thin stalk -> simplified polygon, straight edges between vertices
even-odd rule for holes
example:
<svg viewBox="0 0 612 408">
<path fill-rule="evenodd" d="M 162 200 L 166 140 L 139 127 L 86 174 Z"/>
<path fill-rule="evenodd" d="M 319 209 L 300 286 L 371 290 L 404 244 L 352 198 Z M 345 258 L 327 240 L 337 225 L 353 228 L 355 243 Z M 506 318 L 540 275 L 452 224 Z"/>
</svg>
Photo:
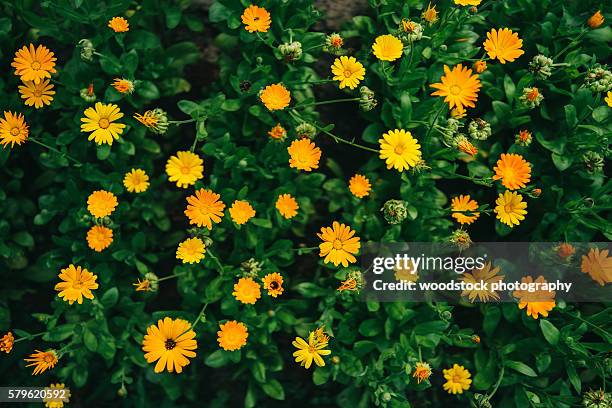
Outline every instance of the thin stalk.
<svg viewBox="0 0 612 408">
<path fill-rule="evenodd" d="M 207 249 L 207 253 L 216 265 L 219 270 L 219 273 L 222 275 L 224 273 L 224 269 L 222 264 L 221 264 L 219 260 L 210 249 Z"/>
<path fill-rule="evenodd" d="M 202 318 L 205 311 L 208 305 L 208 302 L 204 304 L 195 320 L 191 325 L 190 329 L 195 328 L 195 326 L 199 323 Z"/>
<path fill-rule="evenodd" d="M 82 166 L 82 163 L 78 160 L 63 152 L 51 146 L 50 146 L 43 142 L 33 137 L 31 137 L 27 140 L 34 142 L 34 143 L 46 148 L 49 150 L 59 154 L 60 155 L 80 166 Z"/>
<path fill-rule="evenodd" d="M 26 340 L 30 340 L 34 338 L 39 337 L 45 334 L 46 332 L 47 331 L 43 332 L 42 332 L 19 338 L 14 340 L 13 344 L 22 341 Z"/>
<path fill-rule="evenodd" d="M 185 272 L 181 272 L 171 275 L 160 278 L 157 279 L 157 282 L 161 282 L 167 280 L 179 277 L 183 275 L 187 274 L 187 271 L 183 271 Z"/>
<path fill-rule="evenodd" d="M 301 105 L 297 105 L 293 108 L 301 108 L 313 106 L 317 106 L 331 104 L 336 103 L 351 102 L 358 101 L 361 99 L 359 98 L 344 98 L 340 99 L 336 99 L 323 101 L 315 102 Z"/>
<path fill-rule="evenodd" d="M 169 124 L 180 125 L 194 122 L 197 120 L 192 118 L 190 119 L 183 120 L 177 121 L 168 121 Z"/>
</svg>

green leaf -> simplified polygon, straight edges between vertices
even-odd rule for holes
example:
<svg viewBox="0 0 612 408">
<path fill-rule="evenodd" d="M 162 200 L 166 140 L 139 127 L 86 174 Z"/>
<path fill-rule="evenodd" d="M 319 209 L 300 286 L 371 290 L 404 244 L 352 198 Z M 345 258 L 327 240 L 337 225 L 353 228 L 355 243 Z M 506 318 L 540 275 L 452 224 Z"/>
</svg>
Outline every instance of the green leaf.
<svg viewBox="0 0 612 408">
<path fill-rule="evenodd" d="M 226 365 L 229 361 L 229 355 L 227 351 L 221 350 L 216 350 L 205 358 L 205 364 L 210 367 L 214 368 L 218 368 Z"/>
<path fill-rule="evenodd" d="M 182 12 L 180 8 L 176 6 L 171 6 L 169 7 L 165 7 L 165 11 L 166 23 L 167 28 L 172 29 L 178 26 L 182 16 Z"/>
<path fill-rule="evenodd" d="M 85 330 L 83 334 L 83 341 L 85 345 L 86 348 L 91 351 L 94 352 L 96 351 L 98 346 L 98 342 L 96 337 L 90 330 L 86 329 Z"/>
<path fill-rule="evenodd" d="M 571 105 L 568 105 L 564 106 L 565 117 L 567 125 L 570 129 L 573 129 L 576 125 L 578 123 L 577 114 L 575 106 L 570 104 Z"/>
<path fill-rule="evenodd" d="M 592 111 L 592 116 L 595 121 L 600 123 L 605 121 L 608 117 L 610 112 L 610 108 L 607 106 L 600 106 L 596 108 Z"/>
<path fill-rule="evenodd" d="M 531 368 L 527 365 L 526 364 L 519 361 L 506 360 L 505 362 L 505 366 L 513 369 L 520 373 L 530 377 L 537 377 L 537 373 Z"/>
<path fill-rule="evenodd" d="M 558 344 L 559 338 L 559 331 L 549 320 L 542 319 L 540 322 L 540 327 L 543 335 L 547 341 L 549 343 L 554 346 Z"/>
<path fill-rule="evenodd" d="M 107 308 L 109 308 L 113 306 L 117 303 L 119 295 L 119 291 L 118 291 L 117 287 L 112 287 L 105 292 L 100 299 L 100 302 Z"/>
<path fill-rule="evenodd" d="M 96 155 L 98 160 L 105 160 L 110 156 L 111 150 L 111 146 L 106 144 L 99 146 L 97 146 Z"/>
<path fill-rule="evenodd" d="M 285 395 L 284 390 L 281 384 L 277 380 L 273 379 L 268 382 L 262 385 L 263 391 L 270 397 L 277 400 L 285 400 Z"/>
<path fill-rule="evenodd" d="M 504 78 L 504 88 L 506 95 L 507 99 L 511 104 L 514 98 L 516 88 L 514 83 L 509 75 L 506 74 Z"/>
<path fill-rule="evenodd" d="M 33 247 L 35 242 L 34 241 L 34 237 L 33 239 L 32 235 L 25 231 L 21 231 L 14 234 L 12 238 L 13 238 L 13 241 L 20 245 L 24 247 Z"/>
</svg>

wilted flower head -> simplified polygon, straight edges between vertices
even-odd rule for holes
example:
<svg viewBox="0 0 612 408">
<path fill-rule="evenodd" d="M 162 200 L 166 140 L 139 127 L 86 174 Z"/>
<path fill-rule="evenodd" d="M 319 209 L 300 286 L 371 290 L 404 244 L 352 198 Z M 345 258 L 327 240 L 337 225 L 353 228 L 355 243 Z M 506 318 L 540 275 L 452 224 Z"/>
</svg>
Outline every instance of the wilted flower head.
<svg viewBox="0 0 612 408">
<path fill-rule="evenodd" d="M 364 279 L 362 273 L 358 270 L 351 270 L 347 275 L 345 280 L 341 282 L 341 283 L 337 290 L 341 292 L 346 291 L 355 292 L 359 293 L 359 291 L 363 288 L 364 284 Z"/>
<path fill-rule="evenodd" d="M 491 125 L 486 121 L 480 118 L 476 118 L 470 122 L 468 128 L 468 132 L 470 136 L 474 139 L 480 140 L 484 140 L 488 139 L 491 135 Z"/>
<path fill-rule="evenodd" d="M 583 397 L 583 406 L 586 408 L 607 408 L 612 406 L 612 395 L 609 393 L 607 393 L 600 389 L 601 390 L 591 390 L 585 393 Z"/>
<path fill-rule="evenodd" d="M 317 134 L 317 130 L 315 126 L 310 123 L 304 122 L 303 122 L 296 126 L 295 131 L 298 137 L 301 138 L 306 138 L 313 139 Z"/>
<path fill-rule="evenodd" d="M 93 83 L 90 83 L 87 88 L 84 88 L 80 90 L 80 94 L 81 98 L 87 102 L 92 102 L 96 101 L 97 98 L 94 92 L 94 87 Z"/>
<path fill-rule="evenodd" d="M 435 5 L 432 7 L 431 3 L 429 3 L 427 8 L 422 12 L 421 17 L 431 25 L 433 25 L 438 19 L 438 12 Z"/>
<path fill-rule="evenodd" d="M 532 109 L 539 106 L 544 98 L 537 87 L 527 87 L 523 89 L 523 93 L 519 99 L 524 106 L 530 109 Z"/>
<path fill-rule="evenodd" d="M 532 133 L 525 129 L 523 129 L 516 135 L 515 139 L 515 143 L 522 146 L 528 146 L 531 144 L 532 140 Z"/>
<path fill-rule="evenodd" d="M 471 156 L 476 156 L 479 150 L 462 134 L 457 134 L 454 139 L 453 144 L 458 150 Z"/>
<path fill-rule="evenodd" d="M 605 19 L 600 10 L 597 10 L 587 21 L 588 26 L 594 29 L 599 27 L 604 23 Z"/>
<path fill-rule="evenodd" d="M 366 86 L 361 86 L 359 90 L 360 92 L 360 96 L 359 105 L 361 110 L 365 112 L 369 111 L 373 109 L 377 106 L 377 101 L 374 93 L 371 89 Z"/>
<path fill-rule="evenodd" d="M 529 64 L 529 69 L 533 74 L 542 79 L 548 78 L 552 73 L 552 69 L 553 61 L 552 59 L 541 54 L 535 56 Z"/>
<path fill-rule="evenodd" d="M 92 42 L 88 39 L 81 39 L 78 43 L 78 45 L 77 45 L 80 49 L 80 56 L 83 61 L 91 62 L 93 60 L 93 56 L 96 50 L 95 49 Z"/>
<path fill-rule="evenodd" d="M 593 93 L 606 92 L 612 90 L 612 73 L 608 69 L 607 65 L 602 66 L 598 64 L 588 70 L 585 80 L 585 86 L 589 88 Z"/>
<path fill-rule="evenodd" d="M 138 113 L 134 114 L 134 118 L 153 132 L 157 134 L 165 134 L 169 127 L 169 123 L 166 112 L 160 108 L 156 108 L 156 109 L 145 111 L 143 115 Z"/>
<path fill-rule="evenodd" d="M 588 172 L 593 173 L 603 170 L 604 164 L 604 160 L 602 156 L 598 153 L 593 151 L 589 151 L 583 154 L 582 159 L 584 165 Z"/>
<path fill-rule="evenodd" d="M 257 275 L 261 270 L 261 263 L 254 258 L 251 258 L 241 263 L 241 269 L 244 274 L 249 276 L 252 275 Z"/>
<path fill-rule="evenodd" d="M 478 73 L 481 73 L 487 70 L 487 65 L 486 61 L 482 60 L 481 60 L 474 62 L 473 66 L 474 70 Z"/>
<path fill-rule="evenodd" d="M 463 250 L 467 249 L 471 246 L 472 242 L 469 234 L 466 230 L 462 229 L 458 229 L 453 232 L 449 238 L 449 242 L 455 244 L 459 249 Z"/>
<path fill-rule="evenodd" d="M 402 19 L 399 29 L 399 35 L 401 39 L 405 42 L 412 42 L 417 41 L 421 39 L 423 35 L 423 29 L 422 25 L 416 22 L 406 19 Z"/>
<path fill-rule="evenodd" d="M 407 207 L 405 202 L 401 200 L 389 200 L 382 206 L 381 210 L 386 221 L 390 224 L 399 224 L 407 218 L 408 214 Z"/>
<path fill-rule="evenodd" d="M 280 44 L 278 48 L 279 53 L 283 56 L 284 60 L 288 62 L 295 61 L 300 59 L 302 55 L 302 43 L 295 41 L 293 42 Z"/>
</svg>

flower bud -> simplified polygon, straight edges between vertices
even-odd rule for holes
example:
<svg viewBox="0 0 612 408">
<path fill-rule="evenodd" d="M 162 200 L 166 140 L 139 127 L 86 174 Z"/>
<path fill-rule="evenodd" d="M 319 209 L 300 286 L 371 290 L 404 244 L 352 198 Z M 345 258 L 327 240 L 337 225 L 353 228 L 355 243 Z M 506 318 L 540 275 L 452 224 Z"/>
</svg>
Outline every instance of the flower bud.
<svg viewBox="0 0 612 408">
<path fill-rule="evenodd" d="M 87 88 L 84 88 L 80 90 L 80 94 L 81 98 L 87 102 L 95 102 L 97 98 L 94 92 L 94 87 L 92 82 Z"/>
<path fill-rule="evenodd" d="M 470 402 L 471 407 L 474 408 L 492 408 L 492 406 L 487 395 L 479 394 L 481 393 L 476 393 L 473 398 Z"/>
<path fill-rule="evenodd" d="M 531 144 L 532 140 L 532 133 L 525 129 L 522 129 L 515 137 L 515 143 L 521 146 L 528 146 Z"/>
<path fill-rule="evenodd" d="M 474 70 L 478 73 L 481 73 L 487 70 L 487 65 L 486 61 L 482 60 L 481 60 L 474 62 L 473 66 Z"/>
<path fill-rule="evenodd" d="M 359 105 L 361 110 L 365 112 L 369 111 L 373 109 L 377 106 L 377 101 L 374 93 L 371 89 L 366 86 L 361 86 L 359 90 L 360 92 L 360 98 Z"/>
<path fill-rule="evenodd" d="M 471 336 L 471 341 L 475 344 L 479 344 L 481 342 L 481 338 L 477 335 L 475 335 L 475 334 Z"/>
<path fill-rule="evenodd" d="M 290 43 L 284 43 L 278 46 L 278 50 L 283 57 L 286 62 L 296 61 L 300 59 L 302 55 L 302 46 L 300 42 L 295 41 Z"/>
<path fill-rule="evenodd" d="M 535 56 L 529 64 L 529 70 L 534 73 L 534 75 L 542 79 L 547 79 L 552 73 L 552 69 L 553 61 L 552 59 L 541 54 Z"/>
<path fill-rule="evenodd" d="M 407 208 L 405 202 L 401 200 L 388 200 L 383 206 L 381 210 L 386 221 L 390 224 L 398 224 L 402 222 L 407 218 L 408 214 Z"/>
<path fill-rule="evenodd" d="M 604 160 L 600 154 L 596 152 L 592 151 L 588 151 L 582 156 L 582 160 L 584 165 L 588 172 L 593 173 L 599 172 L 603 170 L 604 164 Z"/>
<path fill-rule="evenodd" d="M 589 27 L 594 29 L 599 27 L 604 23 L 605 19 L 600 10 L 597 10 L 587 21 L 587 23 Z"/>
<path fill-rule="evenodd" d="M 249 275 L 257 275 L 261 270 L 261 263 L 253 258 L 248 259 L 248 260 L 241 263 L 241 269 L 244 274 Z"/>
<path fill-rule="evenodd" d="M 593 67 L 587 71 L 587 74 L 585 80 L 585 86 L 589 88 L 593 93 L 606 92 L 612 90 L 612 73 L 607 69 L 607 65 L 603 66 L 598 64 Z"/>
<path fill-rule="evenodd" d="M 331 360 L 332 364 L 337 365 L 341 362 L 341 361 L 340 357 L 336 356 L 333 356 Z"/>
<path fill-rule="evenodd" d="M 523 93 L 519 99 L 523 105 L 523 106 L 527 108 L 532 109 L 539 106 L 544 98 L 537 87 L 527 87 L 523 89 Z"/>
<path fill-rule="evenodd" d="M 314 139 L 317 134 L 317 130 L 315 126 L 311 124 L 306 122 L 302 122 L 302 123 L 297 126 L 296 125 L 295 131 L 298 137 L 301 138 L 305 138 Z"/>
<path fill-rule="evenodd" d="M 343 39 L 340 35 L 336 33 L 332 33 L 326 37 L 325 44 L 323 48 L 323 51 L 333 55 L 341 55 L 344 53 L 342 47 L 344 43 Z"/>
<path fill-rule="evenodd" d="M 93 60 L 93 56 L 96 50 L 95 49 L 92 42 L 88 39 L 81 39 L 78 43 L 77 47 L 80 48 L 80 56 L 83 61 L 90 62 Z"/>
<path fill-rule="evenodd" d="M 460 151 L 473 157 L 477 155 L 478 150 L 463 134 L 459 133 L 455 137 L 453 141 L 453 145 Z"/>
<path fill-rule="evenodd" d="M 479 140 L 484 140 L 488 139 L 491 135 L 492 131 L 491 130 L 491 125 L 487 121 L 477 118 L 470 122 L 468 128 L 468 132 L 470 136 L 474 139 Z"/>
<path fill-rule="evenodd" d="M 144 276 L 145 280 L 149 281 L 149 291 L 154 292 L 158 291 L 159 287 L 159 279 L 157 275 L 155 273 L 151 272 L 147 272 Z"/>
<path fill-rule="evenodd" d="M 120 388 L 117 391 L 117 395 L 122 398 L 126 397 L 128 394 L 128 392 L 124 384 L 122 384 Z"/>
<path fill-rule="evenodd" d="M 423 29 L 422 25 L 416 22 L 404 19 L 400 22 L 399 31 L 399 35 L 400 39 L 404 42 L 413 42 L 417 41 L 421 39 L 423 35 Z"/>
<path fill-rule="evenodd" d="M 467 249 L 471 246 L 472 242 L 468 232 L 462 229 L 458 229 L 453 232 L 449 238 L 449 242 L 455 244 L 459 249 L 463 250 Z"/>
<path fill-rule="evenodd" d="M 244 80 L 239 83 L 239 87 L 240 91 L 244 93 L 248 92 L 251 88 L 252 85 L 250 81 L 246 80 Z"/>
<path fill-rule="evenodd" d="M 600 389 L 601 390 L 591 390 L 587 392 L 583 395 L 583 406 L 586 408 L 608 408 L 612 406 L 612 395 L 609 393 L 607 393 Z"/>
</svg>

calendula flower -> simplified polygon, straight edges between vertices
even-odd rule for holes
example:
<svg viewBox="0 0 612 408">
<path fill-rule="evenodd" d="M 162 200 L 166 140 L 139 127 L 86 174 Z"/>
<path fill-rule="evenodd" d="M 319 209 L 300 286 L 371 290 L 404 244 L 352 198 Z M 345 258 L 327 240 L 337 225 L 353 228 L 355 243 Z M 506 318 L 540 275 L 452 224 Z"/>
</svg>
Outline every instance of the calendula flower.
<svg viewBox="0 0 612 408">
<path fill-rule="evenodd" d="M 417 41 L 421 39 L 423 35 L 423 26 L 417 22 L 406 19 L 402 19 L 400 23 L 400 35 L 399 33 L 400 39 L 404 42 L 413 42 Z"/>
<path fill-rule="evenodd" d="M 293 353 L 296 362 L 308 369 L 311 367 L 313 360 L 317 366 L 321 367 L 325 366 L 325 362 L 322 357 L 331 354 L 331 351 L 326 349 L 328 345 L 328 341 L 325 341 L 325 338 L 317 338 L 315 331 L 310 331 L 307 343 L 302 337 L 296 337 L 292 343 L 298 350 Z"/>
<path fill-rule="evenodd" d="M 219 325 L 220 329 L 217 333 L 219 346 L 226 351 L 234 351 L 240 349 L 247 343 L 248 333 L 247 327 L 243 323 L 233 320 Z"/>
<path fill-rule="evenodd" d="M 473 157 L 474 157 L 478 154 L 478 150 L 464 135 L 460 134 L 455 139 L 454 143 L 455 143 L 458 150 Z"/>
<path fill-rule="evenodd" d="M 331 34 L 326 36 L 325 43 L 324 48 L 323 46 L 323 51 L 329 53 L 333 55 L 339 55 L 343 52 L 342 48 L 344 41 L 340 34 L 336 33 Z"/>
<path fill-rule="evenodd" d="M 350 263 L 355 263 L 357 259 L 353 256 L 358 253 L 360 248 L 360 238 L 355 236 L 355 231 L 345 224 L 334 221 L 331 227 L 322 227 L 321 232 L 316 234 L 323 242 L 319 244 L 320 252 L 320 257 L 324 257 L 324 263 L 332 262 L 336 266 L 342 264 L 345 268 Z"/>
<path fill-rule="evenodd" d="M 157 325 L 152 325 L 148 327 L 142 342 L 142 350 L 145 352 L 144 357 L 148 363 L 157 362 L 154 368 L 154 372 L 159 373 L 165 370 L 171 373 L 175 371 L 180 374 L 184 367 L 190 364 L 190 358 L 196 357 L 197 342 L 195 333 L 188 321 L 181 319 L 172 319 L 166 316 L 163 320 L 159 319 Z"/>
<path fill-rule="evenodd" d="M 508 154 L 502 153 L 500 158 L 494 168 L 495 174 L 493 177 L 494 180 L 501 180 L 503 186 L 510 190 L 514 190 L 525 187 L 530 180 L 531 172 L 531 166 L 520 154 Z"/>
<path fill-rule="evenodd" d="M 98 101 L 94 107 L 87 108 L 84 112 L 85 117 L 81 118 L 81 132 L 91 132 L 88 138 L 89 141 L 93 140 L 99 145 L 105 144 L 112 145 L 113 141 L 118 139 L 123 132 L 126 125 L 121 123 L 114 122 L 124 116 L 117 105 L 113 104 L 104 104 Z"/>
<path fill-rule="evenodd" d="M 273 272 L 275 273 L 266 274 L 263 279 L 263 287 L 267 290 L 269 295 L 275 298 L 283 293 L 284 289 L 282 285 L 283 285 L 283 279 L 279 272 Z"/>
<path fill-rule="evenodd" d="M 280 141 L 284 141 L 287 137 L 287 133 L 286 129 L 279 124 L 278 124 L 272 128 L 268 133 L 268 134 L 272 139 Z"/>
<path fill-rule="evenodd" d="M 123 181 L 124 186 L 129 192 L 134 193 L 141 193 L 147 190 L 149 186 L 149 177 L 144 170 L 140 169 L 134 169 L 134 168 L 125 174 Z"/>
<path fill-rule="evenodd" d="M 4 118 L 0 118 L 0 144 L 5 148 L 9 143 L 11 148 L 16 144 L 19 145 L 23 144 L 27 140 L 29 133 L 29 127 L 25 121 L 24 116 L 20 113 L 13 113 L 9 111 L 4 111 Z"/>
<path fill-rule="evenodd" d="M 450 394 L 462 394 L 464 390 L 468 390 L 472 382 L 470 372 L 461 365 L 454 364 L 452 368 L 444 369 L 443 372 L 444 377 L 447 381 L 443 384 L 443 388 Z"/>
<path fill-rule="evenodd" d="M 409 260 L 406 262 L 397 262 L 393 269 L 394 273 L 394 278 L 398 281 L 416 282 L 419 278 L 418 270 L 415 266 L 413 260 Z"/>
<path fill-rule="evenodd" d="M 536 289 L 535 291 L 523 290 L 517 290 L 513 291 L 512 295 L 519 300 L 519 309 L 523 309 L 526 308 L 527 314 L 537 320 L 540 314 L 545 317 L 548 317 L 548 312 L 554 308 L 556 304 L 554 291 L 548 291 L 540 289 Z M 521 279 L 521 283 L 530 284 L 534 282 L 532 276 L 526 276 Z M 547 282 L 542 275 L 535 280 L 535 283 L 542 285 Z"/>
<path fill-rule="evenodd" d="M 275 205 L 276 208 L 283 217 L 287 219 L 290 219 L 297 215 L 297 210 L 299 209 L 299 205 L 294 197 L 289 194 L 281 194 L 278 198 Z"/>
<path fill-rule="evenodd" d="M 539 106 L 544 98 L 537 87 L 527 87 L 523 89 L 522 94 L 519 99 L 524 106 L 532 109 Z"/>
<path fill-rule="evenodd" d="M 113 241 L 113 233 L 111 229 L 104 226 L 95 225 L 88 230 L 86 238 L 89 247 L 95 251 L 100 252 L 109 247 Z"/>
<path fill-rule="evenodd" d="M 15 340 L 13 335 L 10 331 L 0 338 L 0 352 L 5 352 L 6 354 L 10 353 L 12 349 L 14 344 L 14 340 Z"/>
<path fill-rule="evenodd" d="M 574 246 L 568 243 L 560 243 L 555 249 L 556 252 L 559 257 L 564 260 L 569 260 L 575 254 L 576 250 Z"/>
<path fill-rule="evenodd" d="M 371 185 L 368 179 L 364 176 L 360 174 L 355 174 L 349 181 L 349 189 L 352 194 L 358 198 L 362 198 L 369 195 L 371 189 Z"/>
<path fill-rule="evenodd" d="M 63 281 L 56 284 L 54 289 L 59 292 L 58 296 L 72 305 L 76 300 L 78 304 L 82 304 L 84 297 L 91 300 L 95 297 L 91 291 L 97 289 L 99 286 L 97 282 L 97 276 L 84 268 L 70 264 L 67 268 L 62 269 L 58 277 Z"/>
<path fill-rule="evenodd" d="M 587 21 L 587 23 L 589 27 L 594 29 L 599 27 L 604 23 L 605 19 L 600 10 L 597 10 Z"/>
<path fill-rule="evenodd" d="M 497 292 L 490 289 L 492 284 L 498 283 L 502 281 L 505 275 L 499 275 L 500 267 L 492 267 L 491 262 L 486 262 L 482 268 L 476 268 L 463 274 L 461 278 L 462 282 L 470 283 L 475 285 L 483 281 L 487 286 L 486 288 L 462 291 L 461 296 L 467 296 L 469 300 L 472 304 L 477 297 L 480 302 L 488 302 L 492 300 L 499 300 L 500 296 Z"/>
<path fill-rule="evenodd" d="M 308 139 L 300 139 L 298 140 L 294 140 L 287 149 L 290 156 L 289 165 L 291 168 L 295 168 L 306 171 L 311 171 L 318 168 L 321 155 L 321 149 L 317 147 L 314 143 Z"/>
<path fill-rule="evenodd" d="M 148 279 L 142 279 L 138 278 L 136 283 L 131 284 L 135 287 L 135 291 L 153 291 L 152 284 L 150 280 Z"/>
<path fill-rule="evenodd" d="M 281 84 L 274 84 L 267 86 L 261 91 L 259 95 L 260 99 L 267 109 L 271 111 L 276 110 L 282 110 L 290 104 L 291 100 L 291 96 L 289 91 Z"/>
<path fill-rule="evenodd" d="M 183 263 L 199 263 L 203 259 L 205 255 L 206 249 L 204 242 L 198 236 L 193 238 L 189 238 L 181 242 L 178 247 L 176 253 L 176 258 L 182 260 Z"/>
<path fill-rule="evenodd" d="M 456 106 L 450 110 L 450 116 L 455 119 L 461 119 L 466 117 L 466 111 L 464 107 L 462 106 Z"/>
<path fill-rule="evenodd" d="M 523 129 L 516 135 L 515 139 L 515 143 L 522 146 L 528 146 L 531 144 L 532 140 L 532 133 L 525 129 Z"/>
<path fill-rule="evenodd" d="M 212 222 L 217 223 L 221 222 L 221 218 L 226 205 L 220 200 L 220 195 L 215 193 L 211 190 L 204 189 L 200 189 L 195 192 L 195 196 L 193 195 L 187 197 L 187 207 L 184 213 L 189 218 L 190 224 L 194 224 L 200 227 L 204 226 L 211 231 L 212 228 Z"/>
<path fill-rule="evenodd" d="M 496 205 L 494 211 L 498 220 L 512 228 L 515 225 L 519 225 L 520 221 L 524 220 L 527 213 L 527 203 L 523 201 L 523 198 L 521 194 L 511 191 L 506 191 L 500 193 L 496 201 Z"/>
<path fill-rule="evenodd" d="M 458 197 L 454 197 L 451 201 L 451 207 L 452 211 L 469 211 L 472 213 L 470 214 L 462 212 L 453 212 L 452 217 L 456 219 L 460 224 L 471 224 L 480 216 L 479 212 L 475 211 L 478 207 L 478 204 L 475 200 L 471 199 L 470 195 L 459 195 Z"/>
<path fill-rule="evenodd" d="M 186 188 L 191 185 L 194 185 L 197 180 L 203 178 L 203 169 L 204 171 L 203 161 L 198 155 L 190 151 L 179 151 L 176 155 L 169 158 L 166 164 L 166 171 L 170 182 L 176 182 L 177 187 Z"/>
<path fill-rule="evenodd" d="M 342 89 L 346 87 L 353 89 L 357 87 L 360 81 L 364 79 L 365 73 L 365 69 L 363 66 L 355 57 L 342 56 L 336 59 L 331 67 L 331 70 L 334 76 L 333 80 L 340 81 L 339 88 Z"/>
<path fill-rule="evenodd" d="M 55 61 L 57 60 L 49 49 L 42 45 L 35 48 L 33 44 L 29 44 L 29 49 L 26 45 L 16 52 L 11 66 L 15 68 L 15 75 L 19 76 L 23 82 L 33 81 L 35 84 L 39 84 L 44 78 L 51 78 L 51 73 L 56 73 L 55 66 Z"/>
<path fill-rule="evenodd" d="M 487 70 L 487 65 L 486 61 L 482 60 L 481 60 L 474 62 L 473 67 L 474 71 L 478 73 L 481 73 Z"/>
<path fill-rule="evenodd" d="M 125 94 L 132 94 L 135 88 L 134 83 L 134 82 L 124 78 L 115 78 L 113 84 L 112 82 L 112 86 L 120 93 Z"/>
<path fill-rule="evenodd" d="M 169 123 L 167 115 L 165 111 L 159 108 L 154 109 L 146 111 L 142 114 L 137 113 L 132 116 L 142 124 L 153 132 L 157 134 L 165 134 L 169 127 Z"/>
<path fill-rule="evenodd" d="M 466 107 L 475 107 L 475 103 L 478 98 L 478 93 L 481 87 L 481 83 L 477 75 L 472 75 L 472 70 L 465 67 L 460 63 L 451 69 L 446 65 L 444 65 L 444 74 L 441 78 L 441 82 L 429 85 L 438 90 L 431 94 L 437 96 L 444 97 L 444 101 L 448 104 L 451 109 L 456 107 L 462 109 Z"/>
<path fill-rule="evenodd" d="M 96 218 L 102 218 L 111 215 L 115 209 L 118 204 L 117 199 L 115 195 L 107 191 L 103 190 L 99 190 L 94 192 L 88 197 L 87 204 L 88 211 Z"/>
<path fill-rule="evenodd" d="M 417 165 L 421 159 L 421 154 L 420 145 L 410 132 L 403 129 L 396 129 L 386 132 L 378 141 L 380 145 L 380 153 L 379 157 L 385 161 L 388 169 L 393 168 L 401 172 Z"/>
<path fill-rule="evenodd" d="M 438 12 L 435 5 L 432 8 L 432 5 L 430 1 L 427 8 L 422 12 L 421 17 L 431 25 L 435 23 L 438 19 Z"/>
<path fill-rule="evenodd" d="M 365 282 L 362 273 L 358 270 L 353 270 L 348 273 L 345 280 L 341 282 L 340 286 L 337 289 L 337 291 L 344 292 L 344 291 L 359 292 L 363 287 Z"/>
<path fill-rule="evenodd" d="M 127 20 L 125 18 L 121 17 L 114 17 L 108 21 L 108 27 L 112 29 L 114 32 L 119 33 L 128 32 L 129 30 L 129 24 Z"/>
<path fill-rule="evenodd" d="M 56 351 L 52 349 L 46 351 L 34 350 L 36 351 L 28 356 L 30 357 L 23 360 L 27 362 L 26 367 L 34 366 L 33 375 L 37 375 L 42 373 L 54 367 L 58 361 L 58 356 Z"/>
<path fill-rule="evenodd" d="M 608 91 L 606 96 L 605 98 L 605 102 L 606 102 L 608 106 L 612 108 L 612 91 Z"/>
<path fill-rule="evenodd" d="M 425 362 L 417 362 L 414 370 L 412 376 L 417 380 L 417 384 L 419 384 L 424 380 L 426 380 L 431 376 L 432 372 L 431 368 L 429 364 Z"/>
<path fill-rule="evenodd" d="M 482 0 L 454 0 L 454 2 L 456 5 L 467 6 L 479 6 Z"/>
<path fill-rule="evenodd" d="M 389 34 L 385 34 L 377 37 L 372 47 L 373 52 L 376 57 L 380 60 L 385 61 L 394 61 L 401 57 L 403 50 L 403 45 L 402 41 L 398 38 L 394 36 Z"/>
<path fill-rule="evenodd" d="M 65 400 L 67 402 L 70 395 L 70 391 L 65 388 L 65 384 L 61 383 L 55 383 L 45 387 L 51 391 L 51 395 L 47 398 L 42 399 L 46 408 L 63 408 Z M 63 390 L 61 395 L 58 390 Z"/>
<path fill-rule="evenodd" d="M 270 14 L 265 8 L 254 5 L 251 5 L 245 9 L 241 17 L 242 22 L 245 26 L 245 29 L 251 33 L 256 32 L 266 32 L 270 29 L 271 21 Z"/>
<path fill-rule="evenodd" d="M 79 94 L 81 98 L 85 101 L 90 103 L 95 102 L 97 98 L 94 91 L 94 85 L 95 84 L 91 83 L 85 88 L 81 89 Z"/>
<path fill-rule="evenodd" d="M 53 100 L 53 96 L 55 93 L 53 84 L 50 84 L 50 79 L 45 79 L 36 84 L 34 81 L 27 81 L 18 87 L 21 97 L 24 101 L 25 105 L 29 106 L 33 106 L 37 109 L 41 108 L 45 105 L 50 105 Z"/>
<path fill-rule="evenodd" d="M 591 248 L 587 255 L 582 255 L 581 271 L 588 274 L 591 278 L 602 286 L 612 282 L 612 257 L 609 256 L 609 250 L 607 249 Z"/>
<path fill-rule="evenodd" d="M 250 277 L 240 278 L 238 282 L 234 286 L 234 290 L 232 294 L 237 300 L 244 304 L 254 304 L 261 296 L 260 285 L 256 282 Z"/>
<path fill-rule="evenodd" d="M 449 242 L 456 245 L 460 250 L 464 250 L 469 248 L 473 243 L 469 234 L 466 230 L 459 228 L 453 232 L 449 238 Z"/>
<path fill-rule="evenodd" d="M 487 33 L 487 38 L 484 42 L 483 45 L 488 54 L 491 59 L 498 59 L 503 65 L 507 62 L 512 62 L 517 58 L 524 54 L 524 52 L 521 48 L 523 43 L 517 33 L 513 33 L 509 28 L 505 28 L 501 29 L 493 29 Z"/>
<path fill-rule="evenodd" d="M 240 200 L 235 200 L 231 207 L 229 209 L 230 216 L 235 223 L 239 225 L 242 225 L 255 216 L 256 212 L 248 201 Z"/>
</svg>

